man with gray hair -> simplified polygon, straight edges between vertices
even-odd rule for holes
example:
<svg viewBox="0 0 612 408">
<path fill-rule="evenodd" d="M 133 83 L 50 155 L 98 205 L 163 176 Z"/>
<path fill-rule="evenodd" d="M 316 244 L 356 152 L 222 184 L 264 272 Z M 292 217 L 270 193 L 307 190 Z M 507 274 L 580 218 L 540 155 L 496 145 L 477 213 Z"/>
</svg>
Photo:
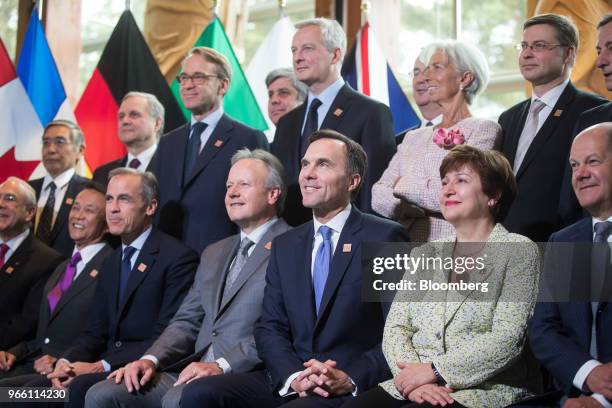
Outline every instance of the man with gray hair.
<svg viewBox="0 0 612 408">
<path fill-rule="evenodd" d="M 31 340 L 35 334 L 38 318 L 38 312 L 45 282 L 63 258 L 60 254 L 38 240 L 30 230 L 36 211 L 36 199 L 34 190 L 28 183 L 15 177 L 10 177 L 0 185 L 0 274 L 2 281 L 0 288 L 0 350 L 5 350 L 23 340 Z M 6 372 L 5 362 L 0 360 L 0 369 Z"/>
<path fill-rule="evenodd" d="M 303 206 L 298 181 L 301 160 L 309 144 L 310 135 L 320 129 L 330 129 L 340 132 L 358 143 L 364 148 L 369 160 L 368 170 L 362 181 L 363 187 L 353 202 L 363 211 L 371 213 L 371 186 L 378 181 L 396 151 L 396 147 L 390 110 L 387 106 L 355 91 L 343 80 L 340 74 L 342 61 L 346 51 L 346 36 L 338 21 L 322 18 L 316 18 L 296 23 L 297 30 L 292 41 L 293 66 L 297 79 L 308 86 L 308 95 L 305 103 L 287 114 L 278 122 L 271 151 L 281 160 L 287 172 L 288 190 L 287 205 L 283 217 L 292 225 L 298 225 L 311 219 L 311 212 Z"/>
<path fill-rule="evenodd" d="M 105 186 L 108 182 L 108 175 L 114 169 L 120 167 L 128 167 L 143 171 L 149 171 L 154 167 L 153 158 L 157 147 L 157 143 L 163 132 L 165 109 L 155 95 L 149 93 L 132 91 L 126 94 L 122 100 L 118 112 L 118 132 L 120 141 L 127 148 L 127 155 L 98 167 L 93 174 L 93 180 Z"/>
<path fill-rule="evenodd" d="M 86 407 L 134 406 L 153 407 L 157 406 L 174 407 L 178 405 L 184 385 L 198 378 L 229 373 L 244 373 L 257 368 L 261 363 L 257 355 L 253 333 L 253 326 L 261 311 L 266 269 L 271 250 L 272 239 L 291 228 L 276 215 L 282 208 L 285 193 L 282 164 L 272 154 L 260 149 L 255 150 L 241 149 L 232 158 L 232 165 L 226 183 L 225 205 L 229 218 L 240 227 L 240 233 L 212 244 L 204 250 L 193 286 L 167 328 L 139 360 L 130 363 L 111 374 L 111 380 L 98 383 L 86 394 Z"/>
<path fill-rule="evenodd" d="M 297 80 L 295 73 L 291 68 L 279 68 L 269 72 L 265 79 L 265 83 L 268 90 L 268 115 L 273 124 L 276 125 L 282 116 L 303 103 L 306 98 L 308 91 L 307 85 Z"/>
<path fill-rule="evenodd" d="M 77 124 L 67 120 L 54 120 L 46 125 L 42 138 L 42 162 L 47 174 L 42 178 L 36 179 L 29 182 L 36 192 L 36 196 L 38 209 L 34 221 L 34 230 L 38 239 L 60 252 L 67 258 L 72 257 L 73 243 L 69 235 L 68 226 L 68 216 L 72 205 L 76 196 L 88 180 L 75 173 L 75 166 L 82 157 L 85 146 L 83 134 Z"/>
</svg>

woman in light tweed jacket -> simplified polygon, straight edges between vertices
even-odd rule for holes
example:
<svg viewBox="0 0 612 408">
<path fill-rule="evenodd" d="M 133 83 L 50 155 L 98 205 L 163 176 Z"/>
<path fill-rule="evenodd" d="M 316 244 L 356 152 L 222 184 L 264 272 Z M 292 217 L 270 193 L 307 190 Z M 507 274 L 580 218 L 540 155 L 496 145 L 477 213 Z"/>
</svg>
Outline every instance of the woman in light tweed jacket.
<svg viewBox="0 0 612 408">
<path fill-rule="evenodd" d="M 497 122 L 484 119 L 472 118 L 469 107 L 477 95 L 486 88 L 489 76 L 487 63 L 482 53 L 476 47 L 457 41 L 446 40 L 431 43 L 419 54 L 419 60 L 426 65 L 424 72 L 432 102 L 440 103 L 443 119 L 439 125 L 419 128 L 408 132 L 381 178 L 372 188 L 372 208 L 379 214 L 402 223 L 409 231 L 411 239 L 416 242 L 432 241 L 453 234 L 453 228 L 441 215 L 438 199 L 440 188 L 438 168 L 451 147 L 463 143 L 487 150 L 498 147 L 501 129 Z"/>
<path fill-rule="evenodd" d="M 484 268 L 475 267 L 465 275 L 455 266 L 454 270 L 441 269 L 417 270 L 415 275 L 441 284 L 461 282 L 488 283 L 488 291 L 429 290 L 424 293 L 421 301 L 415 301 L 415 293 L 397 293 L 384 328 L 383 350 L 394 378 L 362 394 L 344 406 L 353 408 L 370 407 L 417 407 L 444 406 L 456 408 L 505 407 L 539 391 L 540 380 L 538 367 L 526 347 L 526 326 L 536 301 L 540 258 L 537 246 L 525 237 L 510 233 L 497 223 L 505 214 L 516 193 L 516 185 L 511 167 L 505 158 L 497 152 L 480 150 L 469 146 L 459 146 L 450 151 L 440 167 L 442 189 L 439 197 L 443 215 L 456 228 L 456 235 L 413 249 L 412 257 L 438 257 L 456 260 L 463 256 L 481 257 Z M 404 279 L 411 279 L 407 273 Z"/>
</svg>

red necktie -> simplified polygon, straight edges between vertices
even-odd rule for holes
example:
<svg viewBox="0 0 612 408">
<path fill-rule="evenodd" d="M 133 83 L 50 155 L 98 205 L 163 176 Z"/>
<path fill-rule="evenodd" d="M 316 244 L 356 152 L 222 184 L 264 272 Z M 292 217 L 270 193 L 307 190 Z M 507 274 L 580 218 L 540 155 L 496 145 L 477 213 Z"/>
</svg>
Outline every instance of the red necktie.
<svg viewBox="0 0 612 408">
<path fill-rule="evenodd" d="M 5 262 L 4 259 L 5 256 L 9 249 L 10 249 L 9 246 L 4 243 L 2 244 L 0 244 L 0 268 L 2 268 L 3 267 Z"/>
</svg>

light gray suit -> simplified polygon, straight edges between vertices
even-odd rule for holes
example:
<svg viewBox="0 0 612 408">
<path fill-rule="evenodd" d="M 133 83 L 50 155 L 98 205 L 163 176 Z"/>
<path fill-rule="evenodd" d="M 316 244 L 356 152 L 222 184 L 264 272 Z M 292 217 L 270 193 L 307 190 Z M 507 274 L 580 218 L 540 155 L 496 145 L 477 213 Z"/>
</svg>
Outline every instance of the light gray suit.
<svg viewBox="0 0 612 408">
<path fill-rule="evenodd" d="M 256 245 L 226 296 L 222 299 L 226 275 L 240 244 L 240 235 L 234 235 L 210 245 L 203 252 L 193 285 L 174 317 L 161 335 L 144 354 L 154 356 L 158 359 L 160 372 L 140 392 L 129 394 L 124 384 L 115 385 L 114 380 L 100 382 L 90 389 L 86 398 L 86 407 L 127 406 L 131 407 L 178 406 L 182 386 L 172 387 L 180 371 L 190 363 L 196 361 L 204 361 L 207 350 L 212 345 L 215 359 L 224 358 L 229 364 L 233 373 L 247 372 L 262 364 L 257 355 L 253 332 L 254 323 L 260 317 L 265 281 L 265 275 L 270 253 L 272 239 L 291 228 L 280 219 L 272 224 Z"/>
</svg>

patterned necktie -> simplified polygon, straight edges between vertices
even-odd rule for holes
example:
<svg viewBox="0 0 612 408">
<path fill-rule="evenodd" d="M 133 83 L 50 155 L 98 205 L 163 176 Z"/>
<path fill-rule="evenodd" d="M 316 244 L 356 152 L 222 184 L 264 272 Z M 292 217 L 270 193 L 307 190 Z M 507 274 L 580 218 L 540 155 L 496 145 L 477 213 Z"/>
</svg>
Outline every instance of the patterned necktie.
<svg viewBox="0 0 612 408">
<path fill-rule="evenodd" d="M 313 284 L 315 299 L 315 303 L 317 315 L 319 314 L 319 309 L 329 272 L 331 263 L 332 247 L 331 237 L 332 231 L 329 227 L 322 225 L 319 229 L 319 233 L 324 239 L 317 250 L 315 258 L 313 273 Z"/>
<path fill-rule="evenodd" d="M 123 251 L 123 256 L 121 264 L 120 284 L 119 289 L 119 302 L 122 301 L 129 278 L 131 271 L 131 259 L 133 255 L 136 250 L 136 248 L 127 245 Z"/>
<path fill-rule="evenodd" d="M 128 165 L 130 169 L 131 168 L 134 169 L 138 169 L 138 168 L 141 164 L 141 163 L 137 158 L 133 158 Z"/>
<path fill-rule="evenodd" d="M 203 122 L 198 122 L 193 125 L 192 129 L 192 133 L 189 139 L 186 155 L 186 159 L 185 164 L 183 178 L 185 184 L 191 174 L 199 156 L 201 148 L 201 136 L 207 126 L 207 124 Z"/>
<path fill-rule="evenodd" d="M 0 268 L 4 267 L 5 261 L 4 259 L 9 249 L 10 249 L 8 245 L 4 243 L 2 244 L 0 244 Z"/>
<path fill-rule="evenodd" d="M 72 283 L 74 279 L 76 272 L 78 262 L 82 259 L 80 252 L 76 251 L 73 255 L 67 266 L 61 278 L 58 282 L 53 288 L 47 295 L 48 300 L 51 313 L 53 312 L 62 296 L 68 290 Z"/>
<path fill-rule="evenodd" d="M 53 219 L 54 214 L 56 185 L 52 181 L 47 188 L 49 191 L 48 197 L 40 217 L 36 236 L 43 242 L 47 244 L 50 242 Z"/>
<path fill-rule="evenodd" d="M 592 259 L 592 264 L 605 265 L 598 267 L 602 270 L 597 270 L 597 266 L 592 266 L 593 269 L 591 273 L 591 284 L 592 288 L 601 288 L 602 280 L 605 280 L 606 267 L 609 263 L 609 245 L 602 245 L 600 246 L 594 246 L 593 249 L 596 254 L 596 257 L 604 257 L 603 262 L 597 262 L 597 259 Z M 591 310 L 593 315 L 593 319 L 591 327 L 591 332 L 590 353 L 592 357 L 598 359 L 597 337 L 597 312 L 599 304 L 599 301 L 591 301 Z M 593 243 L 606 243 L 609 236 L 612 232 L 612 222 L 608 221 L 603 222 L 598 222 L 594 224 L 594 230 L 595 234 L 593 238 Z M 592 289 L 592 295 L 599 297 Z"/>
<path fill-rule="evenodd" d="M 223 298 L 225 298 L 231 287 L 238 277 L 240 272 L 244 266 L 248 258 L 248 252 L 250 248 L 254 243 L 247 237 L 245 236 L 241 241 L 235 258 L 233 263 L 228 272 L 225 283 L 223 294 Z"/>
<path fill-rule="evenodd" d="M 535 99 L 531 105 L 530 110 L 518 142 L 517 150 L 516 152 L 513 169 L 515 174 L 518 172 L 526 154 L 538 131 L 539 119 L 539 112 L 547 105 L 539 99 Z"/>
<path fill-rule="evenodd" d="M 318 98 L 314 98 L 311 103 L 302 135 L 301 140 L 301 153 L 300 158 L 304 155 L 309 145 L 309 139 L 312 134 L 318 130 L 318 108 L 323 104 Z"/>
</svg>

